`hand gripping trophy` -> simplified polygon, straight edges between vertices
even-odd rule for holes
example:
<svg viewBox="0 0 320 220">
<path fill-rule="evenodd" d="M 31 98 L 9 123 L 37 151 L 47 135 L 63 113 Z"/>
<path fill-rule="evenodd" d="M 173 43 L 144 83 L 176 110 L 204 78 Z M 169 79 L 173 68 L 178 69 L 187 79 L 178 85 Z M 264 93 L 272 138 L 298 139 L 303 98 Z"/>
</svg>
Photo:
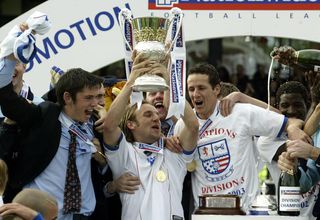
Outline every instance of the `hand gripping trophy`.
<svg viewBox="0 0 320 220">
<path fill-rule="evenodd" d="M 126 8 L 119 13 L 119 23 L 126 45 L 126 50 L 131 54 L 134 49 L 139 53 L 144 53 L 145 56 L 162 64 L 167 65 L 166 60 L 178 36 L 182 21 L 182 11 L 178 8 L 172 8 L 171 10 L 172 18 L 168 19 L 159 17 L 144 17 L 132 18 L 132 12 Z M 169 88 L 164 78 L 158 75 L 146 73 L 137 78 L 133 87 L 133 91 L 151 92 L 167 90 Z M 169 46 L 165 45 L 166 41 L 168 38 L 172 41 Z M 171 33 L 171 38 L 167 36 Z M 126 68 L 130 73 L 130 68 Z"/>
</svg>

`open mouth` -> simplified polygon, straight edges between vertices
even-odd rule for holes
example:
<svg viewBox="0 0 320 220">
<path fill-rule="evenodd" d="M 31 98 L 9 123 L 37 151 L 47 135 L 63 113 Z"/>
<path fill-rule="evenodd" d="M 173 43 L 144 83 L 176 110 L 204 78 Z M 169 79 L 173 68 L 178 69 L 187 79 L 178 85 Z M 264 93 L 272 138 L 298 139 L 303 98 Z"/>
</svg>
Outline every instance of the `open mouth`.
<svg viewBox="0 0 320 220">
<path fill-rule="evenodd" d="M 85 112 L 86 116 L 91 117 L 92 113 L 93 115 L 93 110 L 85 110 Z"/>
<path fill-rule="evenodd" d="M 160 129 L 160 125 L 153 125 L 152 128 L 153 129 L 159 130 Z"/>
<path fill-rule="evenodd" d="M 154 106 L 157 110 L 160 109 L 164 108 L 164 106 L 162 102 L 156 102 L 154 105 Z"/>
<path fill-rule="evenodd" d="M 201 107 L 203 105 L 203 101 L 196 100 L 197 101 L 194 101 L 195 108 L 196 107 Z"/>
</svg>

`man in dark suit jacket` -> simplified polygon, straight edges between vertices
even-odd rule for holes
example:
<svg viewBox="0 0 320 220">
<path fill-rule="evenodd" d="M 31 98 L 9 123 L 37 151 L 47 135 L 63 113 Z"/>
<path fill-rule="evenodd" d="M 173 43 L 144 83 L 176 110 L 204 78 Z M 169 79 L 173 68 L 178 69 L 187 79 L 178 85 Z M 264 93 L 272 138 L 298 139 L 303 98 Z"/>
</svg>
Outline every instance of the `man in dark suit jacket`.
<svg viewBox="0 0 320 220">
<path fill-rule="evenodd" d="M 90 168 L 90 161 L 91 157 L 90 144 L 83 140 L 77 136 L 77 151 L 85 151 L 88 155 L 89 160 L 83 160 L 77 152 L 77 166 L 79 162 L 82 165 L 78 169 L 81 185 L 82 202 L 80 211 L 63 215 L 63 199 L 67 160 L 62 162 L 61 158 L 68 158 L 68 144 L 65 144 L 70 140 L 70 136 L 68 132 L 69 125 L 77 122 L 86 128 L 88 132 L 92 131 L 92 124 L 88 123 L 94 108 L 97 104 L 97 96 L 103 80 L 81 69 L 71 69 L 60 79 L 56 87 L 57 93 L 58 104 L 50 102 L 44 102 L 37 106 L 29 103 L 24 99 L 20 97 L 13 91 L 11 83 L 6 84 L 12 76 L 12 69 L 15 64 L 15 60 L 6 56 L 5 61 L 5 66 L 0 71 L 0 102 L 4 115 L 17 122 L 21 130 L 19 155 L 15 162 L 14 171 L 9 168 L 10 176 L 10 185 L 14 190 L 25 186 L 39 188 L 50 193 L 57 198 L 59 205 L 59 219 L 76 219 L 81 215 L 86 216 L 90 215 L 94 208 L 95 200 L 90 175 L 86 175 L 85 171 Z M 58 170 L 54 175 L 60 175 L 55 179 L 50 178 L 50 173 L 54 170 L 55 166 Z M 44 175 L 49 178 L 43 178 Z"/>
</svg>

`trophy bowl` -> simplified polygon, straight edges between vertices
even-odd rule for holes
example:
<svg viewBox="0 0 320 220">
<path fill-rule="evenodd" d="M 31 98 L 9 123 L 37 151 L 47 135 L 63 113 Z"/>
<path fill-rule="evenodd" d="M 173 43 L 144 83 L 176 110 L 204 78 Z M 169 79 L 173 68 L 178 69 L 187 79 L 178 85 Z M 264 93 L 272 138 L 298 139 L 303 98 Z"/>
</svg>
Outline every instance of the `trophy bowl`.
<svg viewBox="0 0 320 220">
<path fill-rule="evenodd" d="M 176 9 L 173 12 L 177 14 L 178 17 L 176 17 L 178 23 L 174 33 L 172 33 L 174 37 L 170 45 L 166 48 L 165 44 L 171 25 L 174 18 L 170 19 L 159 17 L 144 17 L 132 18 L 131 12 L 127 9 L 122 9 L 119 15 L 119 22 L 121 27 L 124 32 L 126 27 L 130 26 L 132 35 L 127 33 L 122 33 L 126 44 L 130 49 L 131 51 L 136 50 L 138 54 L 142 53 L 146 58 L 156 61 L 166 66 L 167 66 L 167 59 L 173 45 L 178 35 L 181 26 L 182 18 L 182 14 L 180 9 L 180 11 Z M 136 91 L 150 92 L 163 91 L 169 88 L 165 80 L 161 75 L 161 73 L 157 74 L 151 74 L 147 72 L 137 78 L 133 86 L 133 90 Z"/>
</svg>

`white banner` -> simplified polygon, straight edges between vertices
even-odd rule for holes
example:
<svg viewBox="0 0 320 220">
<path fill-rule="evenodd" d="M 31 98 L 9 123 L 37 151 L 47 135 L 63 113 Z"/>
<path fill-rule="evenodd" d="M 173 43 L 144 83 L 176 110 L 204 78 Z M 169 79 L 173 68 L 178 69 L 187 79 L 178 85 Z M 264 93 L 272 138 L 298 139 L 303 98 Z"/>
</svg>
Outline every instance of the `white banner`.
<svg viewBox="0 0 320 220">
<path fill-rule="evenodd" d="M 184 11 L 184 24 L 186 41 L 201 39 L 234 36 L 269 36 L 300 39 L 320 42 L 320 17 L 319 4 L 317 0 L 292 1 L 288 0 L 279 1 L 273 0 L 227 0 L 223 1 L 197 0 L 89 0 L 49 0 L 36 7 L 0 28 L 0 39 L 3 39 L 13 26 L 24 21 L 36 10 L 47 13 L 52 23 L 52 28 L 47 36 L 37 36 L 37 45 L 38 49 L 37 56 L 30 64 L 24 77 L 26 81 L 32 88 L 36 95 L 40 96 L 49 89 L 50 79 L 50 70 L 53 66 L 57 66 L 65 70 L 76 67 L 80 67 L 88 71 L 93 71 L 124 58 L 123 41 L 117 19 L 120 9 L 124 7 L 130 8 L 135 17 L 148 16 L 168 17 L 171 5 L 179 7 Z M 235 10 L 239 8 L 244 10 Z"/>
</svg>

